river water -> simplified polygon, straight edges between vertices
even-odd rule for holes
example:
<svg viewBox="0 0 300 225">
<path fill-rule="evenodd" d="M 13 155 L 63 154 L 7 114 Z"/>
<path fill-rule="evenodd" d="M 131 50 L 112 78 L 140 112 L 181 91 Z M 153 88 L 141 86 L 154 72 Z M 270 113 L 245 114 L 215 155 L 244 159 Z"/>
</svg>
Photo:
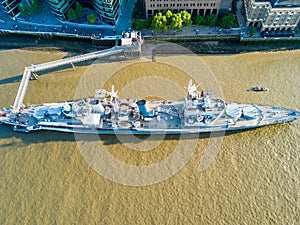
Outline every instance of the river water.
<svg viewBox="0 0 300 225">
<path fill-rule="evenodd" d="M 182 137 L 172 136 L 162 137 L 148 137 L 84 136 L 51 132 L 16 133 L 6 126 L 0 126 L 0 224 L 296 224 L 300 219 L 300 182 L 299 178 L 300 166 L 300 122 L 296 121 L 292 123 L 278 125 L 237 133 L 228 134 L 223 137 Z M 50 71 L 40 75 L 38 80 L 30 81 L 24 103 L 38 103 L 69 100 L 80 97 L 91 96 L 96 88 L 101 87 L 110 88 L 113 83 L 121 97 L 141 97 L 166 99 L 171 98 L 182 98 L 189 79 L 193 79 L 201 84 L 201 88 L 212 88 L 228 102 L 240 102 L 269 104 L 300 110 L 300 50 L 279 52 L 259 52 L 231 55 L 211 55 L 185 56 L 167 55 L 157 56 L 157 62 L 147 60 L 133 61 L 127 58 L 124 63 L 121 56 L 99 60 L 92 64 L 83 64 L 74 70 L 71 66 L 62 70 Z M 69 56 L 66 52 L 20 50 L 1 50 L 0 55 L 0 105 L 5 108 L 13 104 L 24 67 Z M 266 85 L 271 91 L 259 93 L 246 91 L 255 85 Z M 168 164 L 168 160 L 176 154 L 178 165 Z M 108 155 L 120 162 L 114 166 Z M 150 169 L 145 173 L 141 172 L 141 168 Z M 152 170 L 153 165 L 162 166 Z M 127 165 L 134 169 L 129 171 Z M 204 161 L 206 167 L 201 167 Z"/>
</svg>

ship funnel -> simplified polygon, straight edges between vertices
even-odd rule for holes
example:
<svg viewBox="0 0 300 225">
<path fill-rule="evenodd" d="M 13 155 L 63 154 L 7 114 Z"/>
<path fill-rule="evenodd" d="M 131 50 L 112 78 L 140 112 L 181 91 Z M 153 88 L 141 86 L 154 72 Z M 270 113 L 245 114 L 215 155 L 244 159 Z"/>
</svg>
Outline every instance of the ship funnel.
<svg viewBox="0 0 300 225">
<path fill-rule="evenodd" d="M 91 100 L 90 103 L 93 109 L 94 113 L 97 113 L 104 114 L 105 110 L 101 102 L 97 99 L 95 100 Z"/>
<path fill-rule="evenodd" d="M 149 110 L 148 105 L 146 100 L 138 100 L 140 101 L 136 102 L 137 105 L 141 114 L 144 116 L 148 116 L 149 114 Z"/>
</svg>

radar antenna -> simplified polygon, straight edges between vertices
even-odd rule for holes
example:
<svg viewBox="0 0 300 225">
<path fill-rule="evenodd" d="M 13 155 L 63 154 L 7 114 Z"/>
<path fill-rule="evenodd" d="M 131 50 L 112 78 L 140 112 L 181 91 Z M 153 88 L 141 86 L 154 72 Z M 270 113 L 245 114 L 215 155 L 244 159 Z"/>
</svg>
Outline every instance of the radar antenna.
<svg viewBox="0 0 300 225">
<path fill-rule="evenodd" d="M 117 98 L 118 89 L 116 92 L 114 89 L 114 85 L 112 85 L 112 87 L 111 92 L 108 92 L 108 93 L 111 97 L 113 101 L 116 97 Z"/>
<path fill-rule="evenodd" d="M 197 85 L 193 84 L 192 80 L 190 80 L 188 86 L 188 96 L 192 98 L 196 98 L 198 95 L 197 88 L 199 85 L 199 84 Z"/>
</svg>

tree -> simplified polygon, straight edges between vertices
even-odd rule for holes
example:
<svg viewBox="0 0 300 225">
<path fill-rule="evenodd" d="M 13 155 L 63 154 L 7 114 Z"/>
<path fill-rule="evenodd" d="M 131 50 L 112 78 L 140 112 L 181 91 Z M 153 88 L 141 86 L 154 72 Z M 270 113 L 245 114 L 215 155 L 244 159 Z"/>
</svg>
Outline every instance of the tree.
<svg viewBox="0 0 300 225">
<path fill-rule="evenodd" d="M 72 21 L 73 19 L 73 21 L 78 19 L 82 19 L 84 12 L 83 8 L 82 7 L 79 2 L 76 2 L 75 7 L 75 9 L 71 8 L 67 11 L 67 15 L 66 13 L 68 19 Z"/>
<path fill-rule="evenodd" d="M 75 20 L 77 19 L 77 15 L 74 9 L 70 8 L 67 12 L 67 17 L 70 21 Z"/>
<path fill-rule="evenodd" d="M 75 7 L 75 12 L 78 19 L 81 19 L 83 16 L 84 12 L 82 7 L 79 2 L 76 2 Z"/>
<path fill-rule="evenodd" d="M 205 20 L 205 24 L 209 26 L 215 26 L 217 22 L 217 16 L 213 14 L 209 14 L 211 15 L 206 16 Z"/>
<path fill-rule="evenodd" d="M 183 26 L 188 26 L 192 24 L 191 15 L 186 11 L 185 10 L 174 14 L 171 10 L 167 10 L 167 11 L 160 12 L 155 15 L 152 21 L 152 28 L 155 30 L 167 31 L 169 27 L 176 30 L 181 30 Z"/>
<path fill-rule="evenodd" d="M 33 12 L 33 13 L 37 13 L 40 12 L 41 8 L 41 4 L 40 4 L 39 0 L 33 0 L 31 5 Z"/>
<path fill-rule="evenodd" d="M 203 16 L 202 16 L 198 13 L 193 19 L 193 24 L 196 25 L 200 25 L 204 23 L 204 19 Z"/>
<path fill-rule="evenodd" d="M 167 19 L 170 20 L 173 15 L 172 11 L 171 10 L 167 10 L 165 13 Z"/>
<path fill-rule="evenodd" d="M 92 13 L 88 15 L 87 18 L 87 19 L 90 24 L 94 24 L 97 20 L 97 16 L 96 18 L 95 14 Z"/>
<path fill-rule="evenodd" d="M 29 16 L 37 13 L 41 10 L 41 5 L 39 1 L 40 0 L 33 0 L 31 4 L 26 3 L 20 4 L 18 8 L 21 13 L 21 15 L 25 16 Z"/>
<path fill-rule="evenodd" d="M 192 23 L 191 16 L 190 12 L 189 14 L 186 10 L 182 11 L 181 10 L 180 14 L 182 21 L 183 26 L 190 26 Z"/>
<path fill-rule="evenodd" d="M 179 13 L 175 13 L 177 14 L 173 14 L 170 21 L 170 27 L 173 29 L 177 30 L 181 30 L 183 25 L 183 20 L 182 22 L 181 14 Z"/>
<path fill-rule="evenodd" d="M 132 21 L 132 27 L 136 30 L 141 30 L 147 28 L 151 26 L 152 18 L 147 18 L 149 19 L 136 19 Z"/>
<path fill-rule="evenodd" d="M 20 5 L 19 6 L 18 8 L 21 14 L 21 15 L 25 16 L 29 16 L 33 14 L 31 8 L 28 4 L 25 3 Z"/>
<path fill-rule="evenodd" d="M 153 18 L 152 23 L 152 27 L 154 30 L 167 31 L 168 27 L 167 26 L 167 20 L 166 16 L 165 16 L 161 13 L 157 13 Z"/>
<path fill-rule="evenodd" d="M 229 14 L 223 17 L 222 18 L 220 22 L 220 26 L 224 28 L 229 28 L 234 26 L 235 24 L 235 19 L 233 14 L 231 13 L 229 13 Z"/>
<path fill-rule="evenodd" d="M 256 34 L 256 28 L 252 27 L 249 32 L 250 35 L 252 36 Z"/>
<path fill-rule="evenodd" d="M 181 30 L 183 26 L 190 26 L 192 24 L 191 15 L 185 10 L 178 13 L 174 14 L 170 17 L 170 27 L 177 30 Z"/>
</svg>

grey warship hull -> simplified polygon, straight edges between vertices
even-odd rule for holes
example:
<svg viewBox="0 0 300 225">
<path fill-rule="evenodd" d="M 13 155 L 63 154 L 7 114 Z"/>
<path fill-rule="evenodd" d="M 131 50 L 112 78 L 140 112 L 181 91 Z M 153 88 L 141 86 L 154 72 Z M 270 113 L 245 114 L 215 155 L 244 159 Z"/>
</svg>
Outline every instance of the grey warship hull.
<svg viewBox="0 0 300 225">
<path fill-rule="evenodd" d="M 124 99 L 118 98 L 116 93 L 113 87 L 111 92 L 104 90 L 97 90 L 94 97 L 74 101 L 59 103 L 50 103 L 44 104 L 23 106 L 19 112 L 13 112 L 12 108 L 4 109 L 0 112 L 0 123 L 6 124 L 12 126 L 14 131 L 25 132 L 40 130 L 45 130 L 78 133 L 105 134 L 180 134 L 203 133 L 234 131 L 250 129 L 276 124 L 295 121 L 300 115 L 299 111 L 273 106 L 255 104 L 233 103 L 227 103 L 219 98 L 214 98 L 211 91 L 198 93 L 195 86 L 190 81 L 188 89 L 188 96 L 181 100 L 158 100 Z"/>
</svg>

